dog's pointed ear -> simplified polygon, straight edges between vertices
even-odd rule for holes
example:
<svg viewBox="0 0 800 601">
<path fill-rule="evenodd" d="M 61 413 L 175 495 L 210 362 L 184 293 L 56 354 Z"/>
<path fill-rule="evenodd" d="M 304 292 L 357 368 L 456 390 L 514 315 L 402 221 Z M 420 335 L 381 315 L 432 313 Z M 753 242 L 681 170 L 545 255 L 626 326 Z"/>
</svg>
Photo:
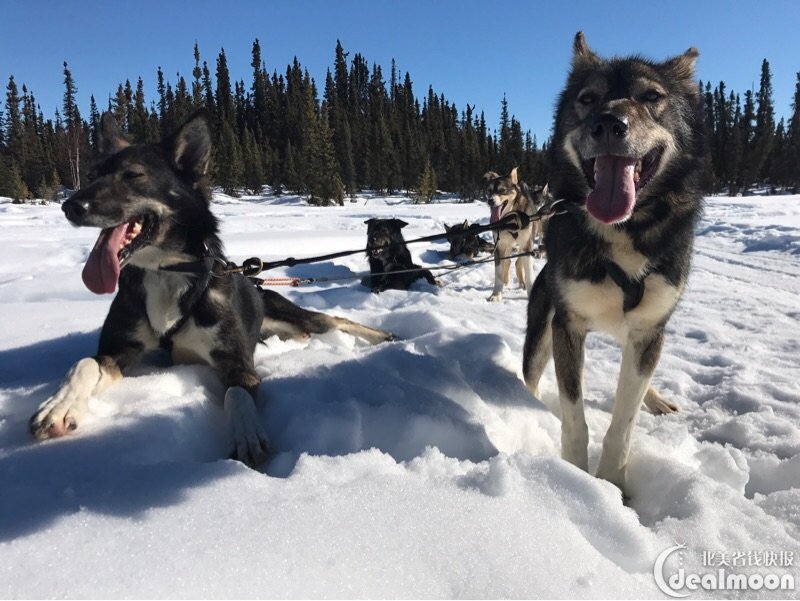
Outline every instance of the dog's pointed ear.
<svg viewBox="0 0 800 601">
<path fill-rule="evenodd" d="M 118 152 L 124 148 L 130 146 L 130 144 L 121 133 L 113 116 L 110 112 L 105 112 L 102 116 L 100 122 L 100 127 L 98 133 L 98 148 L 101 155 L 109 156 Z"/>
<path fill-rule="evenodd" d="M 676 78 L 684 80 L 693 80 L 695 76 L 695 68 L 697 60 L 699 56 L 699 52 L 696 48 L 691 47 L 684 53 L 678 56 L 668 60 L 663 64 Z"/>
<path fill-rule="evenodd" d="M 188 175 L 196 182 L 207 174 L 210 165 L 212 145 L 208 114 L 205 108 L 195 112 L 172 137 L 169 144 L 173 160 L 178 169 Z"/>
<path fill-rule="evenodd" d="M 514 185 L 518 184 L 518 167 L 515 167 L 510 171 L 509 176 L 511 180 Z"/>
<path fill-rule="evenodd" d="M 408 223 L 402 220 L 398 219 L 394 218 L 396 219 L 392 219 L 392 224 L 396 226 L 400 229 L 405 228 L 408 224 Z"/>
<path fill-rule="evenodd" d="M 444 226 L 446 233 L 449 233 L 451 231 L 452 227 L 447 224 L 444 224 Z"/>
<path fill-rule="evenodd" d="M 487 180 L 487 181 L 498 178 L 499 174 L 493 171 L 488 171 L 483 175 L 483 179 Z"/>
<path fill-rule="evenodd" d="M 546 183 L 542 189 L 542 191 L 541 192 L 543 197 L 548 197 L 550 193 L 549 190 L 549 183 Z"/>
<path fill-rule="evenodd" d="M 575 36 L 573 46 L 572 67 L 576 68 L 580 66 L 590 66 L 598 64 L 602 61 L 589 47 L 584 34 L 582 31 L 578 31 Z"/>
<path fill-rule="evenodd" d="M 467 219 L 466 218 L 463 224 L 463 227 L 466 229 L 470 227 L 469 223 Z"/>
</svg>

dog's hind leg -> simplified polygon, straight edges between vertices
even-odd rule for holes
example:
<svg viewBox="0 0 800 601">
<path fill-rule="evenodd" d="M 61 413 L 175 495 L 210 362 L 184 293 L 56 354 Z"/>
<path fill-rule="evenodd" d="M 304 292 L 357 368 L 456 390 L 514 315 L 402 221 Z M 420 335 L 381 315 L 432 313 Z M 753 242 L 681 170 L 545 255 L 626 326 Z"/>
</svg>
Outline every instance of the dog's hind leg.
<svg viewBox="0 0 800 601">
<path fill-rule="evenodd" d="M 546 366 L 552 355 L 552 341 L 551 322 L 553 314 L 553 308 L 546 282 L 545 266 L 533 285 L 533 290 L 528 305 L 528 321 L 525 341 L 523 351 L 523 375 L 527 386 L 535 398 L 539 398 L 539 382 Z"/>
<path fill-rule="evenodd" d="M 680 410 L 679 406 L 673 402 L 664 399 L 654 388 L 650 387 L 645 394 L 644 399 L 644 405 L 655 415 L 676 413 Z"/>
<path fill-rule="evenodd" d="M 518 286 L 519 289 L 525 290 L 527 286 L 531 285 L 531 281 L 526 280 L 526 275 L 527 269 L 524 260 L 527 257 L 517 257 L 515 261 L 515 269 Z"/>
<path fill-rule="evenodd" d="M 614 403 L 611 422 L 603 442 L 603 447 L 598 467 L 597 476 L 616 485 L 625 493 L 625 476 L 628 457 L 630 451 L 632 434 L 641 405 L 659 358 L 664 338 L 663 328 L 633 339 L 629 339 L 623 351 L 619 380 Z"/>
<path fill-rule="evenodd" d="M 271 335 L 278 335 L 281 339 L 298 338 L 306 338 L 312 334 L 322 334 L 335 329 L 361 338 L 372 344 L 388 341 L 396 339 L 393 334 L 376 328 L 371 328 L 344 318 L 331 316 L 323 313 L 307 310 L 299 307 L 276 292 L 269 290 L 263 290 L 264 306 L 264 318 L 261 329 L 261 337 L 265 338 Z"/>
</svg>

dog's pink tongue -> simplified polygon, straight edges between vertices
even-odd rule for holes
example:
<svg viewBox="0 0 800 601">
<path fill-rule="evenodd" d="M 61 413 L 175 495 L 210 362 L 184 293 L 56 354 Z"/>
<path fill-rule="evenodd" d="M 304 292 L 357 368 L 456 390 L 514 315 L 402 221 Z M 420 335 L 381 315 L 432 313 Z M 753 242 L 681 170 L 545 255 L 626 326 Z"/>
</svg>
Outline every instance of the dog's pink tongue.
<svg viewBox="0 0 800 601">
<path fill-rule="evenodd" d="M 501 218 L 503 209 L 503 205 L 499 205 L 491 207 L 490 218 L 490 224 L 498 222 Z"/>
<path fill-rule="evenodd" d="M 87 288 L 96 294 L 114 293 L 120 273 L 120 265 L 118 255 L 120 244 L 125 234 L 129 224 L 124 223 L 116 227 L 102 230 L 87 260 L 82 273 L 82 278 Z"/>
<path fill-rule="evenodd" d="M 621 221 L 631 215 L 635 202 L 635 187 L 634 176 L 637 159 L 610 155 L 605 155 L 595 158 L 595 188 L 588 196 L 586 202 L 586 208 L 593 217 L 604 224 L 611 224 Z"/>
</svg>

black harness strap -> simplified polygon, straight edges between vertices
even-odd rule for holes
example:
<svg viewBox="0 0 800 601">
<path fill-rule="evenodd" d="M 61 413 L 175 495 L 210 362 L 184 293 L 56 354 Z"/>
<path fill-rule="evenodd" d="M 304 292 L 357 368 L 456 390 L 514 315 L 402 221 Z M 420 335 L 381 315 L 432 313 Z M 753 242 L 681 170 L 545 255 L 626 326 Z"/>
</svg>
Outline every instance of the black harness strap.
<svg viewBox="0 0 800 601">
<path fill-rule="evenodd" d="M 644 291 L 644 280 L 647 276 L 649 271 L 644 274 L 640 279 L 634 279 L 629 277 L 620 266 L 612 261 L 604 261 L 603 265 L 607 273 L 615 283 L 618 286 L 622 289 L 624 296 L 623 311 L 626 312 L 633 310 L 639 305 L 643 297 Z"/>
<path fill-rule="evenodd" d="M 159 346 L 170 353 L 172 346 L 172 339 L 186 324 L 193 314 L 195 309 L 206 293 L 213 275 L 213 268 L 218 259 L 212 256 L 207 256 L 197 261 L 184 263 L 162 268 L 161 270 L 187 274 L 196 279 L 191 286 L 181 297 L 178 303 L 182 316 L 159 338 Z"/>
</svg>

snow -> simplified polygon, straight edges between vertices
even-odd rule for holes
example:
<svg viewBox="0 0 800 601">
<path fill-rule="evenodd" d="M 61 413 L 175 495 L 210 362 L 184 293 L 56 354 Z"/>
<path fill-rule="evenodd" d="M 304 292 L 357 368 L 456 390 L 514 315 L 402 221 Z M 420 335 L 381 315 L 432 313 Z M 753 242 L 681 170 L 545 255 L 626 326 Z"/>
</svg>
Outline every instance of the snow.
<svg viewBox="0 0 800 601">
<path fill-rule="evenodd" d="M 560 431 L 553 367 L 544 373 L 541 401 L 531 397 L 520 377 L 526 301 L 524 292 L 512 287 L 500 304 L 486 303 L 494 277 L 492 264 L 441 275 L 442 289 L 418 282 L 409 292 L 389 291 L 374 296 L 357 281 L 367 265 L 363 255 L 273 272 L 271 276 L 355 278 L 280 291 L 297 303 L 393 331 L 403 340 L 372 347 L 339 332 L 301 343 L 270 340 L 255 352 L 265 405 L 261 416 L 277 455 L 259 472 L 229 459 L 219 383 L 209 368 L 169 365 L 155 355 L 116 386 L 90 402 L 90 414 L 73 437 L 36 444 L 27 433 L 27 420 L 79 357 L 92 354 L 111 296 L 95 297 L 83 287 L 79 273 L 98 232 L 69 226 L 57 206 L 19 206 L 0 199 L 0 492 L 0 597 L 163 597 L 368 597 L 473 598 L 496 597 L 663 598 L 652 577 L 657 555 L 674 544 L 684 544 L 683 567 L 703 573 L 703 552 L 785 552 L 800 566 L 800 386 L 798 382 L 800 295 L 800 196 L 707 198 L 706 214 L 699 226 L 693 270 L 687 291 L 671 321 L 654 385 L 682 408 L 676 416 L 641 415 L 634 437 L 629 474 L 632 501 L 625 507 L 616 488 L 559 460 Z M 341 208 L 310 208 L 296 197 L 235 199 L 216 194 L 213 204 L 230 258 L 305 256 L 363 247 L 369 217 L 397 217 L 407 221 L 406 239 L 442 232 L 445 224 L 489 219 L 485 205 L 444 202 L 418 207 L 402 197 L 363 196 Z M 587 340 L 585 387 L 591 468 L 596 467 L 615 389 L 621 351 L 608 338 L 593 334 Z M 448 265 L 446 242 L 411 247 L 414 259 L 427 265 Z M 765 590 L 738 596 L 778 596 Z M 800 577 L 797 566 L 778 571 Z"/>
</svg>

